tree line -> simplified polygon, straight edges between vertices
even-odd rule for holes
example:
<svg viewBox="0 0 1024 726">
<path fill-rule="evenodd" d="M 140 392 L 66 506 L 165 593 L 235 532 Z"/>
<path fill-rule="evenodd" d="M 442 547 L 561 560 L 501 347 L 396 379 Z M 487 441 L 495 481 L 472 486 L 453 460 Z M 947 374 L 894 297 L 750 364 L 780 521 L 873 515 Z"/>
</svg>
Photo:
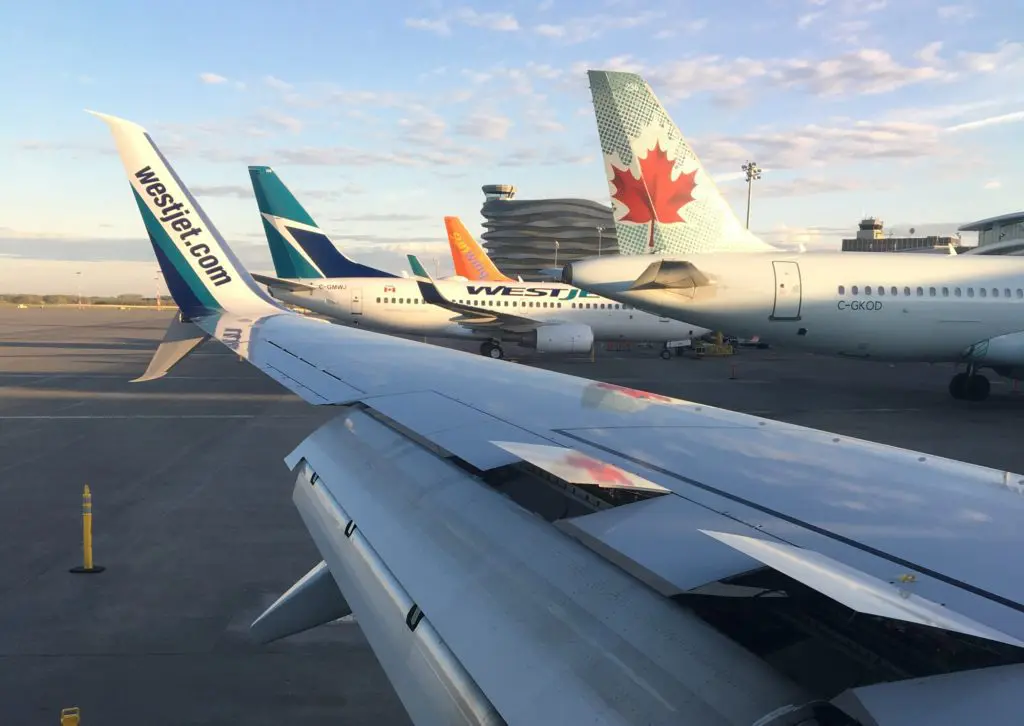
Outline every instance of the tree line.
<svg viewBox="0 0 1024 726">
<path fill-rule="evenodd" d="M 79 303 L 79 295 L 61 294 L 42 295 L 30 294 L 0 294 L 0 303 L 34 305 L 72 305 Z M 140 294 L 122 294 L 115 296 L 84 296 L 80 297 L 82 304 L 97 305 L 155 305 L 157 300 L 153 297 L 147 297 Z M 173 305 L 173 301 L 166 297 L 161 297 L 161 305 Z"/>
</svg>

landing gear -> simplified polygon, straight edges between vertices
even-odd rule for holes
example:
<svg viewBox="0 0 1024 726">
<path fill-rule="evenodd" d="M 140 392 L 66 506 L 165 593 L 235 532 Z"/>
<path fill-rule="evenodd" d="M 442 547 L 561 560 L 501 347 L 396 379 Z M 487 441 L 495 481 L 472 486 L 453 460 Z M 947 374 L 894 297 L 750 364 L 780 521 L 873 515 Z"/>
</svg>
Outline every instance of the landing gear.
<svg viewBox="0 0 1024 726">
<path fill-rule="evenodd" d="M 672 356 L 672 352 L 668 346 L 667 342 L 663 344 L 663 348 L 660 353 L 660 357 L 665 360 L 670 360 Z"/>
<path fill-rule="evenodd" d="M 480 351 L 482 355 L 495 359 L 502 359 L 504 354 L 500 344 L 491 341 L 487 341 L 481 344 Z"/>
<path fill-rule="evenodd" d="M 974 372 L 974 368 L 969 368 L 967 372 L 956 373 L 951 380 L 949 386 L 949 391 L 952 397 L 959 400 L 980 401 L 984 400 L 990 395 L 990 383 L 987 377 Z"/>
</svg>

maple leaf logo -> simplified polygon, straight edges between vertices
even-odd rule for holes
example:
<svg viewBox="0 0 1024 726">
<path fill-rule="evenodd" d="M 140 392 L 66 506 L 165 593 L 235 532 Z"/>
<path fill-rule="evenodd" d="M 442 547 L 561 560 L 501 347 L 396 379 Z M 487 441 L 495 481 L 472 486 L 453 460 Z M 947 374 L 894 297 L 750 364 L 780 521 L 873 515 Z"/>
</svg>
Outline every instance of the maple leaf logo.
<svg viewBox="0 0 1024 726">
<path fill-rule="evenodd" d="M 676 180 L 672 180 L 674 161 L 670 161 L 659 140 L 643 159 L 639 159 L 640 179 L 635 178 L 629 169 L 620 169 L 612 165 L 613 176 L 611 183 L 615 190 L 611 196 L 627 208 L 627 213 L 619 220 L 645 224 L 650 223 L 648 248 L 653 250 L 655 222 L 666 223 L 686 222 L 680 215 L 680 210 L 694 199 L 692 193 L 696 185 L 695 178 L 697 170 L 680 174 Z"/>
</svg>

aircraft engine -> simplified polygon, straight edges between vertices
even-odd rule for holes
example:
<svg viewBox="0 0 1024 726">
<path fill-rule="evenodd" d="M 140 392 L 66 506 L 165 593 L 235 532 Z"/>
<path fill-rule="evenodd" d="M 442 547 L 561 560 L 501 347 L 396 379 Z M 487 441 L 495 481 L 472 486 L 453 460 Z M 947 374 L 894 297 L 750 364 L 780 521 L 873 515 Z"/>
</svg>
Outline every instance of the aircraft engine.
<svg viewBox="0 0 1024 726">
<path fill-rule="evenodd" d="M 521 344 L 525 347 L 533 348 L 542 353 L 585 353 L 590 351 L 594 343 L 593 331 L 590 326 L 579 324 L 561 324 L 559 325 L 544 325 L 524 335 Z"/>
</svg>

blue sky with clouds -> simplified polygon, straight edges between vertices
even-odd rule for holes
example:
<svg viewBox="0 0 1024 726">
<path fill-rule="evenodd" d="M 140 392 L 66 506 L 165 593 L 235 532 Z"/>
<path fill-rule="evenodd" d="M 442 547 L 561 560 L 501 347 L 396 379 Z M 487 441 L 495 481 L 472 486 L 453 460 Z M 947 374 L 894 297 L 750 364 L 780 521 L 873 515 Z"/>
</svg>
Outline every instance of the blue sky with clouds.
<svg viewBox="0 0 1024 726">
<path fill-rule="evenodd" d="M 10 104 L 1 127 L 0 292 L 73 291 L 78 270 L 86 293 L 150 292 L 156 267 L 107 129 L 81 110 L 90 108 L 129 118 L 145 125 L 244 261 L 257 271 L 270 268 L 245 165 L 271 164 L 321 224 L 358 259 L 401 270 L 405 249 L 449 265 L 442 215 L 460 214 L 472 232 L 481 232 L 482 183 L 516 183 L 521 197 L 572 196 L 608 201 L 585 73 L 587 67 L 642 72 L 741 213 L 745 195 L 738 167 L 752 157 L 767 171 L 755 190 L 752 228 L 774 243 L 833 249 L 863 213 L 879 215 L 896 231 L 950 231 L 963 222 L 1022 209 L 1014 178 L 1024 146 L 1024 42 L 1020 41 L 1021 11 L 1017 0 L 958 2 L 899 0 L 575 1 L 555 0 L 494 4 L 455 2 L 324 3 L 308 1 L 229 0 L 161 6 L 125 0 L 86 4 L 39 0 L 0 8 L 0 61 Z"/>
</svg>

